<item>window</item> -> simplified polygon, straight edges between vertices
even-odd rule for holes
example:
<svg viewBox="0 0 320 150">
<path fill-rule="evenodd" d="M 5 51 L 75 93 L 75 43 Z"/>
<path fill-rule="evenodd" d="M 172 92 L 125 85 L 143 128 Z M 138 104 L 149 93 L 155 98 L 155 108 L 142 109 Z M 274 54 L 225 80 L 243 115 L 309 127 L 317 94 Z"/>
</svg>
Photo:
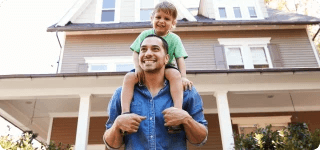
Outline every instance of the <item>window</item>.
<svg viewBox="0 0 320 150">
<path fill-rule="evenodd" d="M 242 18 L 241 14 L 240 7 L 235 7 L 233 8 L 234 12 L 235 18 Z"/>
<path fill-rule="evenodd" d="M 265 128 L 266 126 L 271 124 L 272 125 L 271 130 L 276 131 L 274 130 L 279 130 L 283 129 L 289 125 L 287 124 L 291 122 L 291 116 L 269 116 L 267 117 L 233 117 L 232 119 L 232 123 L 238 125 L 238 128 L 239 134 L 245 134 L 245 135 L 255 131 L 259 128 Z"/>
<path fill-rule="evenodd" d="M 249 12 L 250 16 L 250 18 L 257 18 L 256 11 L 255 12 L 255 7 L 248 7 Z"/>
<path fill-rule="evenodd" d="M 244 69 L 243 58 L 242 56 L 240 47 L 226 47 L 226 56 L 229 67 L 229 69 Z"/>
<path fill-rule="evenodd" d="M 265 51 L 264 47 L 250 47 L 254 68 L 269 68 L 269 66 Z"/>
<path fill-rule="evenodd" d="M 96 23 L 108 23 L 119 22 L 120 18 L 119 11 L 120 11 L 119 6 L 120 8 L 120 0 L 98 0 L 97 2 L 96 19 Z"/>
<path fill-rule="evenodd" d="M 140 0 L 140 21 L 149 21 L 151 16 L 151 14 L 153 10 L 155 5 L 155 1 L 153 0 Z"/>
<path fill-rule="evenodd" d="M 113 57 L 85 57 L 85 62 L 88 63 L 88 72 L 122 72 L 129 71 L 135 68 L 132 60 L 132 56 L 115 56 Z"/>
<path fill-rule="evenodd" d="M 226 61 L 227 61 L 227 67 L 230 69 L 248 69 L 267 68 L 271 68 L 273 67 L 271 61 L 270 55 L 268 50 L 267 45 L 270 41 L 271 38 L 220 38 L 218 40 L 220 44 L 220 45 L 224 45 Z"/>
<path fill-rule="evenodd" d="M 223 7 L 219 8 L 220 19 L 221 18 L 227 18 L 227 16 L 226 11 L 224 7 Z"/>
</svg>

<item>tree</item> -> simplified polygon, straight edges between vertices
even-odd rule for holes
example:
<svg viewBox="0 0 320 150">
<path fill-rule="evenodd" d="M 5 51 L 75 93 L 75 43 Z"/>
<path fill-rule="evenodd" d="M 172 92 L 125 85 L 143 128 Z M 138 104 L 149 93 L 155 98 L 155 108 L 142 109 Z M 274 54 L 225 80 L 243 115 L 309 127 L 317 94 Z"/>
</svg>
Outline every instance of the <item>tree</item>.
<svg viewBox="0 0 320 150">
<path fill-rule="evenodd" d="M 276 9 L 287 12 L 296 13 L 300 14 L 305 15 L 311 16 L 319 18 L 320 14 L 320 0 L 264 0 L 266 5 L 271 8 Z M 320 27 L 320 25 L 308 25 L 307 30 L 308 28 L 308 32 L 312 39 L 314 36 Z M 320 32 L 316 38 L 315 37 L 314 44 L 320 54 Z"/>
</svg>

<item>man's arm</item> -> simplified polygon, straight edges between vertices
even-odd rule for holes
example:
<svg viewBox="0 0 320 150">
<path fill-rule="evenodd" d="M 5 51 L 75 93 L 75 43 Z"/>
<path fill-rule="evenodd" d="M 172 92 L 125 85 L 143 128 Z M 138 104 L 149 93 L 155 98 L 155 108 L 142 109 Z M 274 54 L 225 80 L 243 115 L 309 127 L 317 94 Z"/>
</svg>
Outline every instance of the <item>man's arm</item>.
<svg viewBox="0 0 320 150">
<path fill-rule="evenodd" d="M 166 109 L 162 112 L 164 115 L 165 122 L 165 126 L 177 126 L 181 124 L 184 126 L 184 129 L 186 133 L 187 138 L 191 144 L 200 144 L 206 139 L 207 135 L 207 130 L 205 126 L 199 123 L 192 118 L 187 111 L 181 109 L 173 108 L 175 107 L 171 107 Z"/>
<path fill-rule="evenodd" d="M 114 148 L 119 148 L 123 143 L 123 136 L 120 131 L 125 131 L 129 133 L 127 134 L 135 133 L 138 131 L 140 124 L 141 121 L 146 119 L 146 117 L 137 115 L 138 114 L 123 114 L 117 117 L 112 126 L 112 127 L 105 131 L 104 138 L 105 141 L 108 146 Z"/>
</svg>

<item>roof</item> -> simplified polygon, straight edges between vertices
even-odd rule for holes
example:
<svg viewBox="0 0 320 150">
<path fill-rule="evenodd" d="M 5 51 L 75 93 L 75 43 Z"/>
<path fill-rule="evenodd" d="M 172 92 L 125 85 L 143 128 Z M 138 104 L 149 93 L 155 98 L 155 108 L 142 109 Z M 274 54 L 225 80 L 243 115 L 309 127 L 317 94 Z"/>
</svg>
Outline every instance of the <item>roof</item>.
<svg viewBox="0 0 320 150">
<path fill-rule="evenodd" d="M 217 26 L 240 25 L 297 25 L 316 24 L 320 24 L 320 18 L 313 17 L 294 13 L 290 13 L 281 11 L 275 9 L 267 8 L 267 10 L 269 17 L 265 19 L 259 20 L 218 20 L 212 19 L 199 15 L 194 17 L 198 20 L 196 21 L 189 21 L 185 19 L 179 20 L 178 21 L 177 27 L 186 27 L 209 26 Z M 80 23 L 74 24 L 70 22 L 64 26 L 56 26 L 56 24 L 52 25 L 53 26 L 48 27 L 47 32 L 66 31 L 80 31 L 101 30 L 129 29 L 146 28 L 152 28 L 150 22 L 125 22 L 109 24 Z"/>
<path fill-rule="evenodd" d="M 311 72 L 315 72 L 320 73 L 320 68 L 268 68 L 266 69 L 248 69 L 242 70 L 244 69 L 224 70 L 189 70 L 188 69 L 187 74 L 210 74 L 231 73 L 239 73 L 237 74 L 246 73 L 273 73 L 271 72 L 277 73 L 290 72 L 294 73 L 299 72 L 307 72 L 305 73 Z M 63 77 L 76 77 L 97 76 L 122 76 L 126 74 L 128 72 L 90 72 L 86 73 L 69 73 L 49 74 L 30 74 L 10 75 L 0 75 L 0 79 L 4 79 L 23 78 L 42 78 Z"/>
</svg>

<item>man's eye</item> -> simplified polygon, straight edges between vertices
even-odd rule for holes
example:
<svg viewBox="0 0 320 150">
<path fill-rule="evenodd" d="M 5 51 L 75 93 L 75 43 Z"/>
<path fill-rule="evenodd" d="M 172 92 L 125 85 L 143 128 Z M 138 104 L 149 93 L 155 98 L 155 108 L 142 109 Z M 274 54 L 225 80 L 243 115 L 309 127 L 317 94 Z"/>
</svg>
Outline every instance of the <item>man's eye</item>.
<svg viewBox="0 0 320 150">
<path fill-rule="evenodd" d="M 147 49 L 143 48 L 139 51 L 145 52 L 146 50 Z"/>
</svg>

